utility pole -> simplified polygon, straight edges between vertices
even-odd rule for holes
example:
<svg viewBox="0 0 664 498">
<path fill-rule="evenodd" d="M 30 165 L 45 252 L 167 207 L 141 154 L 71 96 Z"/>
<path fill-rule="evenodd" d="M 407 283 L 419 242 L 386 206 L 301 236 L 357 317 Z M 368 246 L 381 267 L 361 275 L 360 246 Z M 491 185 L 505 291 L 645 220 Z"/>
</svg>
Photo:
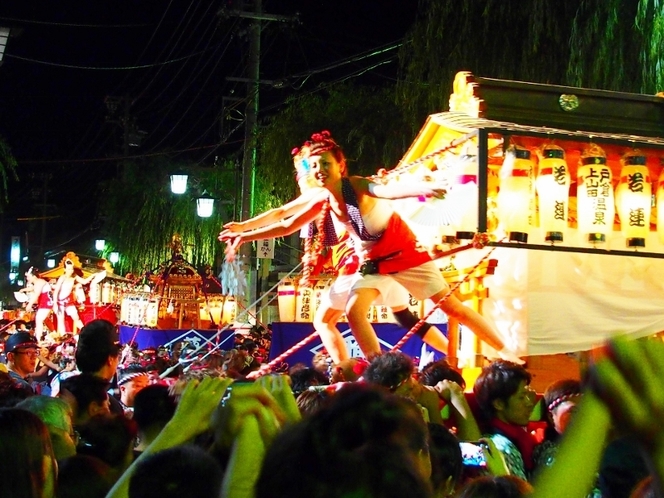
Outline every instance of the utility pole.
<svg viewBox="0 0 664 498">
<path fill-rule="evenodd" d="M 246 78 L 226 78 L 230 81 L 247 82 L 247 95 L 245 115 L 245 135 L 244 150 L 241 173 L 241 193 L 240 214 L 241 220 L 250 219 L 254 214 L 254 203 L 256 168 L 259 97 L 259 85 L 267 81 L 260 81 L 260 65 L 262 21 L 273 21 L 288 22 L 295 21 L 295 17 L 266 14 L 262 13 L 262 0 L 253 0 L 253 8 L 251 12 L 234 10 L 230 11 L 222 10 L 219 14 L 250 19 L 251 23 L 249 29 L 249 51 Z M 260 290 L 266 290 L 266 286 L 269 269 L 270 260 L 261 260 L 259 267 L 260 272 L 259 277 L 261 284 L 255 283 L 256 297 Z M 240 260 L 245 268 L 245 273 L 249 278 L 251 266 L 252 244 L 243 244 L 240 249 Z M 248 279 L 248 289 L 252 289 L 252 282 Z"/>
</svg>

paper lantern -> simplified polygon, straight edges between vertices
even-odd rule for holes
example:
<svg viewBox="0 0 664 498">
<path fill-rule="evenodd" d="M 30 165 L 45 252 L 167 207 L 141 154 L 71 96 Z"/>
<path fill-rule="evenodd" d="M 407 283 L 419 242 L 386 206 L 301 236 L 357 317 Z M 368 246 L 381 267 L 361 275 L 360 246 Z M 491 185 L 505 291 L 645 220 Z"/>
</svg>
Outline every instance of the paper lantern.
<svg viewBox="0 0 664 498">
<path fill-rule="evenodd" d="M 660 243 L 664 244 L 664 167 L 659 176 L 658 182 L 658 186 L 656 199 L 657 207 L 657 230 Z"/>
<path fill-rule="evenodd" d="M 472 239 L 477 231 L 478 221 L 478 188 L 477 184 L 478 172 L 478 163 L 476 155 L 461 155 L 455 165 L 456 170 L 454 176 L 449 196 L 451 201 L 455 204 L 455 216 L 453 224 L 456 234 L 456 238 L 462 240 L 468 240 Z"/>
<path fill-rule="evenodd" d="M 279 320 L 282 322 L 294 322 L 295 320 L 296 307 L 295 292 L 295 287 L 293 282 L 289 280 L 283 280 L 278 287 L 278 298 Z"/>
<path fill-rule="evenodd" d="M 646 162 L 646 157 L 635 151 L 627 154 L 621 159 L 622 166 L 619 183 L 616 189 L 616 205 L 620 220 L 621 230 L 626 239 L 626 246 L 632 248 L 645 247 L 650 225 L 652 186 L 649 172 Z"/>
<path fill-rule="evenodd" d="M 606 242 L 607 236 L 612 230 L 615 213 L 614 195 L 612 184 L 612 173 L 606 162 L 606 155 L 600 147 L 595 145 L 582 155 L 577 173 L 577 208 L 578 228 L 582 234 L 586 235 L 588 242 L 594 244 Z"/>
<path fill-rule="evenodd" d="M 235 322 L 237 315 L 237 304 L 235 298 L 232 296 L 227 296 L 224 302 L 223 307 L 222 314 L 220 320 L 221 324 L 229 324 Z"/>
<path fill-rule="evenodd" d="M 497 214 L 504 231 L 508 234 L 509 240 L 523 243 L 527 242 L 530 226 L 532 194 L 533 190 L 533 164 L 530 151 L 518 146 L 510 146 L 506 153 L 505 159 L 499 173 L 500 179 L 500 186 L 496 201 L 497 205 Z"/>
<path fill-rule="evenodd" d="M 567 227 L 570 176 L 568 167 L 565 158 L 565 152 L 561 147 L 550 144 L 543 147 L 539 164 L 539 170 L 536 182 L 536 187 L 539 203 L 540 224 L 545 233 L 545 240 L 552 243 L 563 241 L 565 231 Z"/>
</svg>

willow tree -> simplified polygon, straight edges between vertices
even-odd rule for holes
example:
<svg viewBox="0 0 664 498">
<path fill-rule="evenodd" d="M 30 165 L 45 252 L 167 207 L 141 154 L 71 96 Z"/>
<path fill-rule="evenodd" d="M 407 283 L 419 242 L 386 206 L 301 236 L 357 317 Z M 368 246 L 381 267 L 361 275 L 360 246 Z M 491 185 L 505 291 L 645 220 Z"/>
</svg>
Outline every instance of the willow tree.
<svg viewBox="0 0 664 498">
<path fill-rule="evenodd" d="M 17 169 L 17 163 L 11 152 L 11 150 L 9 146 L 2 136 L 0 136 L 0 202 L 0 212 L 2 212 L 4 203 L 6 203 L 8 199 L 8 193 L 7 182 L 10 177 L 17 179 L 16 171 Z"/>
<path fill-rule="evenodd" d="M 420 0 L 418 17 L 407 36 L 400 55 L 401 71 L 398 86 L 398 100 L 408 115 L 412 126 L 419 127 L 427 114 L 447 109 L 452 80 L 456 71 L 469 70 L 479 76 L 653 94 L 664 87 L 662 69 L 663 55 L 661 50 L 664 33 L 664 14 L 660 0 L 522 0 L 517 2 L 500 0 L 441 2 L 437 0 Z"/>
<path fill-rule="evenodd" d="M 299 146 L 315 132 L 328 129 L 347 154 L 350 172 L 354 174 L 371 174 L 381 167 L 392 168 L 411 142 L 414 136 L 405 128 L 402 111 L 395 105 L 394 87 L 382 88 L 364 87 L 347 83 L 305 95 L 290 98 L 282 110 L 269 118 L 262 128 L 259 137 L 259 162 L 257 173 L 266 183 L 275 203 L 281 203 L 294 197 L 296 188 L 291 153 L 292 149 Z"/>
<path fill-rule="evenodd" d="M 182 237 L 185 259 L 197 267 L 207 264 L 217 265 L 223 252 L 217 237 L 223 223 L 231 219 L 237 199 L 234 164 L 228 164 L 213 168 L 193 168 L 186 165 L 163 162 L 151 162 L 138 164 L 126 164 L 122 177 L 108 182 L 104 187 L 101 202 L 101 215 L 104 222 L 103 231 L 113 250 L 119 251 L 123 257 L 122 266 L 124 271 L 139 272 L 147 266 L 150 270 L 171 257 L 169 244 L 174 233 Z M 180 169 L 188 172 L 194 183 L 185 194 L 175 195 L 170 192 L 169 174 Z M 213 215 L 209 218 L 197 217 L 195 197 L 204 190 L 217 199 Z"/>
</svg>

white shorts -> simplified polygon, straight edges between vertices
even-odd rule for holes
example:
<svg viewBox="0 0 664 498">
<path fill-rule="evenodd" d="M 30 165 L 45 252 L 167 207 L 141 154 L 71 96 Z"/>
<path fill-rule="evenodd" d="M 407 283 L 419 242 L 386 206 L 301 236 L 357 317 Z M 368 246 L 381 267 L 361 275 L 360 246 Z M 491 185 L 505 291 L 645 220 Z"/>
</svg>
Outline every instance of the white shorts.
<svg viewBox="0 0 664 498">
<path fill-rule="evenodd" d="M 417 300 L 425 300 L 444 290 L 449 288 L 440 271 L 434 262 L 430 261 L 418 266 L 389 275 L 359 275 L 359 279 L 354 284 L 352 289 L 365 288 L 375 288 L 380 290 L 383 286 L 387 285 L 387 279 L 391 279 L 399 284 Z"/>
<path fill-rule="evenodd" d="M 384 305 L 391 307 L 398 307 L 407 306 L 409 302 L 409 295 L 407 291 L 393 279 L 386 275 L 372 275 L 373 278 L 369 281 L 359 273 L 349 275 L 342 275 L 337 277 L 322 301 L 334 310 L 345 310 L 348 299 L 351 289 L 365 287 L 377 289 L 380 293 L 374 302 L 375 304 Z"/>
</svg>

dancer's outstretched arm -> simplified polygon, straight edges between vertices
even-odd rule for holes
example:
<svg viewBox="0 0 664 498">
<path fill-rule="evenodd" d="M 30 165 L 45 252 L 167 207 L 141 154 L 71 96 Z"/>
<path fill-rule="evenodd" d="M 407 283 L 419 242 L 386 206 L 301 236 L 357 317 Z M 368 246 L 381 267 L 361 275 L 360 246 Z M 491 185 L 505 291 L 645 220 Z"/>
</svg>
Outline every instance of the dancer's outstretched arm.
<svg viewBox="0 0 664 498">
<path fill-rule="evenodd" d="M 231 256 L 242 243 L 261 239 L 281 237 L 292 234 L 298 229 L 315 220 L 322 210 L 324 205 L 327 200 L 327 192 L 321 190 L 320 193 L 325 195 L 317 195 L 312 198 L 305 204 L 298 207 L 298 211 L 288 218 L 282 220 L 255 230 L 246 231 L 235 233 L 227 229 L 221 232 L 219 236 L 219 240 L 228 244 L 226 250 L 227 256 Z"/>
<path fill-rule="evenodd" d="M 312 199 L 318 196 L 328 194 L 321 188 L 312 188 L 305 191 L 295 199 L 279 207 L 274 208 L 267 211 L 247 220 L 238 222 L 234 221 L 225 224 L 223 228 L 232 233 L 238 233 L 263 228 L 300 212 L 302 208 L 307 206 Z"/>
</svg>

